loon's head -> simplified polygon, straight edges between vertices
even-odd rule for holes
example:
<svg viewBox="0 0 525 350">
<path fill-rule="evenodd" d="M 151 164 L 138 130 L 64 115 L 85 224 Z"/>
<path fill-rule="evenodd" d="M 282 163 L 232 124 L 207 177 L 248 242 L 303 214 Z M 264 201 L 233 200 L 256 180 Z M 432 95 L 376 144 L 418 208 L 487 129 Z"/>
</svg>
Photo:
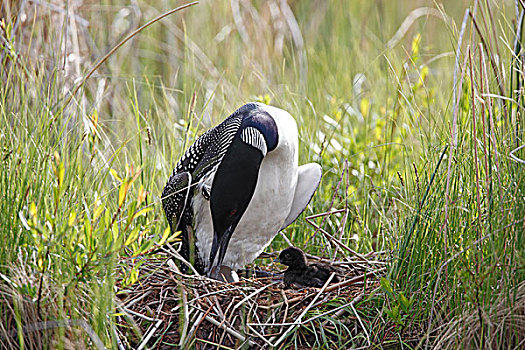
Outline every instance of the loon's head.
<svg viewBox="0 0 525 350">
<path fill-rule="evenodd" d="M 305 255 L 303 251 L 299 249 L 294 247 L 290 247 L 282 251 L 279 256 L 279 262 L 284 265 L 294 268 L 303 268 L 307 266 L 307 260 Z"/>
</svg>

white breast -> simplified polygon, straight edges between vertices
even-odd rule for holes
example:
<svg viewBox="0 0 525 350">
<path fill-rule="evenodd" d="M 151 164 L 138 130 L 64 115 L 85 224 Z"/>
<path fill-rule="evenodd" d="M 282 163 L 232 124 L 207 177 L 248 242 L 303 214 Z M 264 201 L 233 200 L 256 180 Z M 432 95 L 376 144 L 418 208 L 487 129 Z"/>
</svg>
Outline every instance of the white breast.
<svg viewBox="0 0 525 350">
<path fill-rule="evenodd" d="M 275 120 L 278 128 L 279 138 L 278 146 L 266 155 L 261 164 L 257 185 L 252 199 L 233 234 L 230 240 L 223 263 L 233 269 L 238 269 L 251 262 L 266 248 L 281 228 L 289 213 L 293 202 L 297 180 L 298 157 L 297 152 L 298 137 L 296 123 L 292 116 L 285 111 L 274 107 L 261 105 Z M 196 244 L 202 261 L 208 267 L 210 253 L 213 237 L 213 227 L 210 210 L 210 202 L 203 197 L 198 190 L 193 199 L 193 205 L 195 221 Z M 205 179 L 206 184 L 212 185 L 214 173 Z"/>
</svg>

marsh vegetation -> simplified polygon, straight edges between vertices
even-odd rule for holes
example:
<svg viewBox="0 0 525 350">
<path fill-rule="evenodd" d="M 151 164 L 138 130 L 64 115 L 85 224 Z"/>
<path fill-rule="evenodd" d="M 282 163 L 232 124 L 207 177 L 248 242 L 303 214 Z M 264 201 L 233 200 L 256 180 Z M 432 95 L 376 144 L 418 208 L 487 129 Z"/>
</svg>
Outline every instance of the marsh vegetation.
<svg viewBox="0 0 525 350">
<path fill-rule="evenodd" d="M 316 161 L 323 167 L 322 183 L 304 214 L 266 249 L 270 254 L 288 247 L 287 239 L 310 254 L 337 261 L 356 258 L 347 248 L 359 254 L 369 254 L 383 263 L 374 287 L 306 309 L 301 324 L 290 328 L 280 346 L 326 348 L 519 348 L 525 341 L 525 192 L 523 24 L 523 1 L 251 1 L 203 2 L 176 12 L 135 33 L 140 26 L 184 3 L 180 1 L 44 1 L 6 0 L 0 6 L 0 242 L 0 344 L 6 348 L 117 348 L 126 339 L 137 345 L 145 339 L 119 304 L 121 290 L 135 290 L 165 257 L 160 247 L 177 245 L 177 237 L 169 232 L 159 197 L 178 157 L 200 134 L 248 101 L 262 101 L 287 110 L 298 120 L 301 163 Z M 256 336 L 241 318 L 236 327 L 245 339 Z M 184 346 L 221 346 L 201 342 L 190 332 Z M 145 342 L 150 346 L 170 346 L 160 338 Z M 172 307 L 185 304 L 182 291 Z M 324 312 L 346 305 L 338 315 Z M 271 265 L 271 259 L 259 259 L 258 265 Z M 249 308 L 239 313 L 248 319 Z"/>
</svg>

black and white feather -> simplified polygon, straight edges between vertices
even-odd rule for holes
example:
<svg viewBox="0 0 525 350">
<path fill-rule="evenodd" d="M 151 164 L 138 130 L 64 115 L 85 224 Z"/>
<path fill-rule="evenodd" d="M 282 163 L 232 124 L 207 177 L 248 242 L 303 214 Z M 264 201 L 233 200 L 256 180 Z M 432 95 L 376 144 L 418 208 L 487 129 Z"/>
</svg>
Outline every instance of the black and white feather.
<svg viewBox="0 0 525 350">
<path fill-rule="evenodd" d="M 162 202 L 165 213 L 172 232 L 182 231 L 182 254 L 184 258 L 189 259 L 190 250 L 189 243 L 193 220 L 192 199 L 191 192 L 196 185 L 216 167 L 226 152 L 241 124 L 244 112 L 250 109 L 252 105 L 248 104 L 240 108 L 221 123 L 203 134 L 186 150 L 177 164 L 162 193 Z M 196 267 L 202 266 L 202 261 L 196 261 Z"/>
<path fill-rule="evenodd" d="M 162 204 L 172 231 L 182 231 L 182 256 L 188 259 L 194 251 L 194 265 L 200 273 L 209 273 L 215 265 L 225 264 L 235 270 L 254 260 L 271 241 L 278 231 L 292 223 L 305 208 L 320 182 L 321 168 L 315 162 L 298 167 L 297 146 L 298 142 L 296 122 L 290 114 L 278 108 L 258 103 L 249 103 L 240 108 L 222 122 L 199 137 L 192 146 L 187 149 L 177 164 L 162 193 Z"/>
<path fill-rule="evenodd" d="M 267 153 L 267 149 L 266 142 L 263 135 L 259 130 L 254 127 L 248 127 L 243 129 L 241 133 L 241 140 L 247 144 L 261 151 L 261 152 L 264 157 Z"/>
</svg>

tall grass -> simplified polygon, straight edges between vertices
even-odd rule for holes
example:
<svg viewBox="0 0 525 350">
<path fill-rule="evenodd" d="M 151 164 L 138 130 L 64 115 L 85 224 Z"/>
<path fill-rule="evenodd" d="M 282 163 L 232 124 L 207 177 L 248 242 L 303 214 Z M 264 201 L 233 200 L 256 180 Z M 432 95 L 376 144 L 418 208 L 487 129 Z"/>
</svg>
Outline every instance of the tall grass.
<svg viewBox="0 0 525 350">
<path fill-rule="evenodd" d="M 523 255 L 524 207 L 523 197 L 524 163 L 522 157 L 515 156 L 523 142 L 522 93 L 523 71 L 520 45 L 521 29 L 513 25 L 497 3 L 479 2 L 465 12 L 463 24 L 471 28 L 460 35 L 466 44 L 458 46 L 456 83 L 457 99 L 452 101 L 449 131 L 442 135 L 447 146 L 433 153 L 434 159 L 419 178 L 426 189 L 417 199 L 413 214 L 406 217 L 404 233 L 398 243 L 389 277 L 395 288 L 386 283 L 384 288 L 392 298 L 385 308 L 401 328 L 408 325 L 424 332 L 425 336 L 414 344 L 442 348 L 460 347 L 475 348 L 514 348 L 523 345 L 523 310 L 518 306 L 523 304 Z M 396 300 L 393 295 L 404 296 Z"/>
<path fill-rule="evenodd" d="M 14 1 L 2 2 L 0 113 L 1 178 L 0 222 L 3 248 L 0 252 L 0 341 L 4 347 L 81 347 L 101 341 L 106 347 L 116 347 L 115 315 L 120 311 L 114 301 L 116 280 L 123 285 L 137 282 L 144 257 L 169 238 L 158 197 L 178 157 L 195 138 L 248 100 L 261 100 L 284 108 L 297 118 L 300 134 L 300 162 L 317 161 L 324 167 L 323 181 L 306 214 L 319 213 L 349 205 L 351 216 L 333 215 L 323 224 L 330 233 L 345 225 L 341 241 L 359 251 L 386 251 L 390 264 L 380 292 L 362 303 L 359 310 L 373 346 L 385 347 L 402 342 L 407 346 L 515 347 L 523 338 L 523 310 L 515 309 L 523 300 L 524 248 L 523 148 L 523 76 L 520 21 L 512 4 L 487 1 L 468 3 L 472 15 L 463 17 L 465 9 L 459 2 L 413 4 L 409 1 L 376 3 L 347 1 L 323 2 L 203 2 L 148 27 L 117 50 L 74 95 L 70 94 L 97 60 L 136 28 L 181 3 L 140 1 L 129 3 L 108 0 L 59 3 Z M 338 254 L 323 235 L 317 234 L 305 220 L 300 220 L 284 233 L 298 246 L 317 253 Z M 280 249 L 286 243 L 278 236 L 270 249 Z M 343 171 L 348 185 L 335 188 Z M 456 52 L 463 22 L 465 26 L 457 60 Z"/>
</svg>

